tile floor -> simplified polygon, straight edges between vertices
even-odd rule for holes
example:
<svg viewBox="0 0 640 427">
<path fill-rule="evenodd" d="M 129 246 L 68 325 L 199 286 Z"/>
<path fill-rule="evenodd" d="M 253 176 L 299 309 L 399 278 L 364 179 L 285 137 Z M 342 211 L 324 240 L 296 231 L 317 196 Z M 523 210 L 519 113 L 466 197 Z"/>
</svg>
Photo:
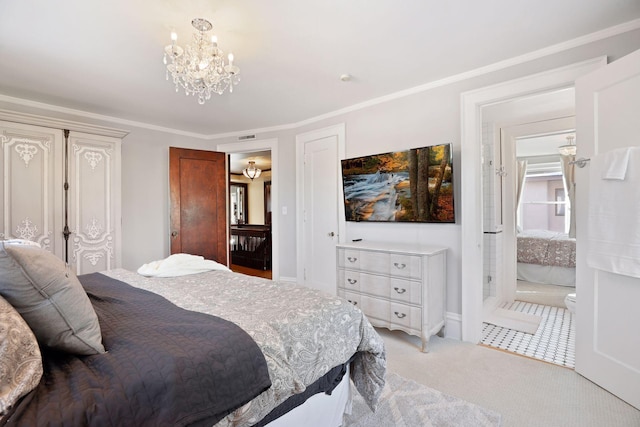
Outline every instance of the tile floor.
<svg viewBox="0 0 640 427">
<path fill-rule="evenodd" d="M 535 334 L 529 334 L 489 324 L 483 322 L 482 344 L 574 369 L 575 362 L 575 324 L 573 314 L 565 308 L 549 306 L 519 301 L 512 303 L 506 303 L 501 308 L 542 316 L 542 320 Z"/>
</svg>

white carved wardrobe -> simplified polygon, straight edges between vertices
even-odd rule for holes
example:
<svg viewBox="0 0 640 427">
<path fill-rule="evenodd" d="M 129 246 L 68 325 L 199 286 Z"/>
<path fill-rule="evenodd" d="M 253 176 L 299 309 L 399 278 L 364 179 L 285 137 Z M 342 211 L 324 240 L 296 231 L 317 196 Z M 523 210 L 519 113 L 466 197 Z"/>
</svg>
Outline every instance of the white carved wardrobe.
<svg viewBox="0 0 640 427">
<path fill-rule="evenodd" d="M 115 268 L 121 266 L 120 251 L 121 240 L 120 171 L 121 140 L 127 132 L 107 128 L 14 113 L 0 112 L 0 118 L 18 119 L 14 121 L 0 121 L 0 166 L 3 181 L 0 190 L 0 239 L 20 238 L 35 241 L 69 264 L 78 275 Z"/>
</svg>

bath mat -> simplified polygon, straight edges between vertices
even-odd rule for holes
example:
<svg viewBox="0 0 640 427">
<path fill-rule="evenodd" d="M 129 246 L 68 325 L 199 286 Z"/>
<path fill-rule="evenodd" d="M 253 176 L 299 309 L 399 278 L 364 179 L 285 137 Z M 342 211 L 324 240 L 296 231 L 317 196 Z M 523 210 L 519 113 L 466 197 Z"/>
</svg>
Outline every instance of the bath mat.
<svg viewBox="0 0 640 427">
<path fill-rule="evenodd" d="M 541 316 L 518 312 L 501 308 L 498 308 L 484 318 L 483 322 L 514 330 L 531 334 L 535 334 L 539 326 L 542 319 Z"/>
</svg>

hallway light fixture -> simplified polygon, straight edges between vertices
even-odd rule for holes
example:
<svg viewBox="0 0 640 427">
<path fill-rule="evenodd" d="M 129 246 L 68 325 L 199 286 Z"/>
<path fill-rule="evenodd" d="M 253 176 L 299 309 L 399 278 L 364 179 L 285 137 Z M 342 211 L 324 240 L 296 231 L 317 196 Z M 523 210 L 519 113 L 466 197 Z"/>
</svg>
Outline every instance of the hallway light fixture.
<svg viewBox="0 0 640 427">
<path fill-rule="evenodd" d="M 575 138 L 575 135 L 570 135 L 566 136 L 568 143 L 559 147 L 558 148 L 560 154 L 564 156 L 575 156 L 577 152 L 577 148 L 575 144 L 573 142 Z"/>
<path fill-rule="evenodd" d="M 255 167 L 255 161 L 248 161 L 249 165 L 247 168 L 243 169 L 243 175 L 248 178 L 252 180 L 259 177 L 261 174 L 261 169 Z"/>
<path fill-rule="evenodd" d="M 228 87 L 230 94 L 233 90 L 233 86 L 239 82 L 239 68 L 233 64 L 234 55 L 230 52 L 228 56 L 228 64 L 223 57 L 223 51 L 218 47 L 217 36 L 208 37 L 206 33 L 214 27 L 208 20 L 200 18 L 194 18 L 191 23 L 198 32 L 193 34 L 193 44 L 188 44 L 183 48 L 177 45 L 177 32 L 171 32 L 171 43 L 164 48 L 164 63 L 167 69 L 165 78 L 169 81 L 169 73 L 172 77 L 176 92 L 182 87 L 187 95 L 197 96 L 199 105 L 210 99 L 213 92 L 221 95 Z"/>
</svg>

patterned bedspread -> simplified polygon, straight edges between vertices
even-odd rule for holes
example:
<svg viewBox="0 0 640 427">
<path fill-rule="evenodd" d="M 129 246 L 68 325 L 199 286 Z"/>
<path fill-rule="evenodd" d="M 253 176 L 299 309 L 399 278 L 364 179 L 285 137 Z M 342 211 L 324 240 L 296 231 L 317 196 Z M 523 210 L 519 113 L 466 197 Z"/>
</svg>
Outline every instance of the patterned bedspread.
<svg viewBox="0 0 640 427">
<path fill-rule="evenodd" d="M 576 265 L 576 242 L 574 238 L 569 238 L 562 234 L 551 234 L 542 236 L 530 235 L 519 235 L 517 238 L 517 261 L 523 263 L 574 268 Z"/>
<path fill-rule="evenodd" d="M 223 271 L 216 271 L 172 278 L 147 278 L 126 270 L 116 269 L 103 274 L 161 295 L 183 308 L 218 316 L 237 324 L 253 338 L 263 351 L 273 386 L 247 404 L 232 413 L 215 426 L 232 427 L 249 426 L 257 422 L 289 397 L 302 391 L 332 368 L 348 361 L 353 354 L 358 353 L 352 364 L 351 377 L 357 389 L 371 407 L 375 407 L 383 387 L 386 368 L 384 344 L 362 312 L 344 300 L 309 288 Z"/>
</svg>

